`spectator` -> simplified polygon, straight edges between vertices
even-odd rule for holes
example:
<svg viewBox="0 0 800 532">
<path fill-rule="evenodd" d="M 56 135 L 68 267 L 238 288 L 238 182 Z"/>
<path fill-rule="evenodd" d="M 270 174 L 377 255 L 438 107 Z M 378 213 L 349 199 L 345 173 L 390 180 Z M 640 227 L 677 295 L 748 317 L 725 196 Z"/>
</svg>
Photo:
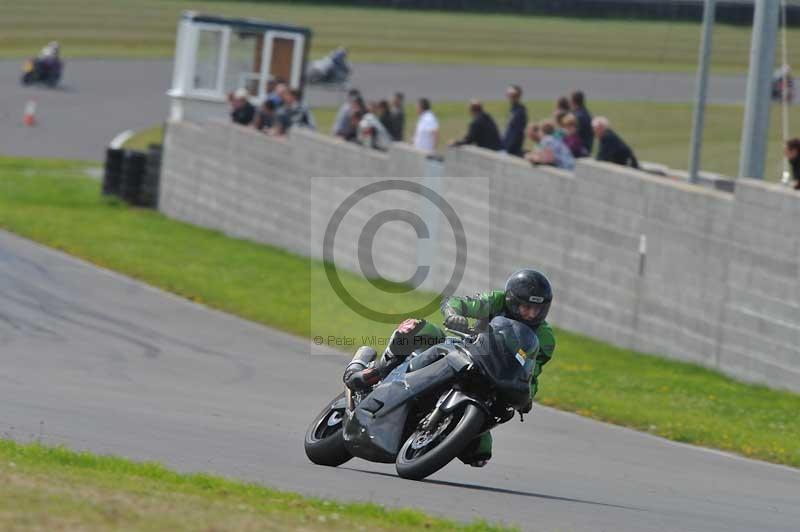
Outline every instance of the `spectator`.
<svg viewBox="0 0 800 532">
<path fill-rule="evenodd" d="M 381 100 L 377 103 L 375 113 L 383 127 L 384 127 L 389 133 L 392 127 L 392 118 L 390 108 L 388 101 L 384 99 L 385 100 Z M 390 135 L 391 138 L 391 132 Z"/>
<path fill-rule="evenodd" d="M 562 141 L 554 136 L 555 129 L 555 123 L 551 120 L 545 120 L 540 123 L 538 127 L 529 129 L 529 137 L 538 144 L 538 147 L 527 154 L 525 158 L 533 164 L 545 164 L 550 165 L 567 170 L 573 170 L 575 165 L 575 159 L 566 144 Z"/>
<path fill-rule="evenodd" d="M 358 142 L 365 146 L 384 151 L 388 149 L 392 141 L 391 136 L 378 118 L 373 112 L 369 112 L 362 117 L 358 124 Z"/>
<path fill-rule="evenodd" d="M 353 102 L 361 99 L 361 95 L 359 89 L 350 89 L 347 94 L 347 99 L 340 107 L 337 113 L 332 130 L 332 135 L 344 138 L 348 136 L 352 131 L 351 123 L 352 123 Z"/>
<path fill-rule="evenodd" d="M 277 109 L 282 105 L 282 101 L 276 90 L 278 82 L 274 77 L 270 76 L 266 83 L 265 88 L 265 102 L 270 100 L 273 104 L 273 109 Z"/>
<path fill-rule="evenodd" d="M 254 123 L 253 122 L 255 129 L 268 133 L 276 124 L 276 105 L 274 99 L 267 98 L 264 102 L 256 115 Z"/>
<path fill-rule="evenodd" d="M 358 136 L 358 131 L 361 120 L 366 114 L 359 106 L 353 106 L 350 115 L 350 121 L 345 135 L 338 137 L 349 142 L 360 143 L 360 140 Z"/>
<path fill-rule="evenodd" d="M 308 107 L 299 100 L 300 94 L 298 90 L 288 90 L 282 97 L 284 104 L 280 109 L 276 115 L 277 133 L 284 136 L 292 127 L 306 127 L 313 130 L 316 126 L 310 111 Z"/>
<path fill-rule="evenodd" d="M 469 111 L 472 118 L 466 135 L 460 140 L 451 141 L 448 146 L 458 146 L 468 144 L 473 144 L 479 147 L 494 150 L 500 150 L 502 146 L 498 128 L 495 122 L 490 115 L 483 110 L 481 103 L 477 100 L 470 100 Z"/>
<path fill-rule="evenodd" d="M 574 91 L 571 95 L 571 110 L 577 121 L 578 133 L 584 146 L 590 155 L 593 148 L 594 137 L 592 123 L 592 116 L 586 107 L 585 102 L 585 97 L 583 91 Z"/>
<path fill-rule="evenodd" d="M 592 124 L 594 131 L 599 143 L 597 156 L 596 157 L 598 161 L 604 161 L 614 163 L 620 165 L 638 168 L 638 162 L 632 150 L 610 127 L 609 121 L 606 117 L 600 116 L 593 119 Z"/>
<path fill-rule="evenodd" d="M 793 189 L 800 190 L 800 138 L 794 138 L 787 141 L 784 149 L 784 153 L 791 167 L 792 177 L 795 182 Z"/>
<path fill-rule="evenodd" d="M 430 154 L 435 153 L 438 145 L 439 137 L 439 124 L 437 119 L 431 109 L 430 101 L 426 98 L 419 98 L 417 106 L 417 110 L 418 118 L 415 131 L 413 144 L 415 148 Z"/>
<path fill-rule="evenodd" d="M 336 135 L 338 137 L 348 141 L 357 141 L 358 124 L 367 111 L 366 106 L 360 94 L 349 101 L 349 108 L 346 114 L 347 122 Z"/>
<path fill-rule="evenodd" d="M 391 119 L 391 127 L 387 127 L 391 136 L 394 141 L 402 141 L 404 137 L 404 124 L 405 120 L 404 109 L 404 96 L 402 92 L 396 92 L 392 101 L 390 113 Z"/>
<path fill-rule="evenodd" d="M 533 122 L 529 124 L 526 130 L 526 135 L 529 140 L 531 140 L 532 145 L 532 149 L 524 151 L 524 157 L 526 158 L 533 151 L 537 150 L 539 147 L 539 143 L 541 136 L 540 127 L 538 123 Z"/>
<path fill-rule="evenodd" d="M 562 121 L 565 133 L 563 141 L 569 148 L 574 157 L 578 158 L 590 155 L 584 146 L 580 137 L 578 134 L 577 121 L 574 115 L 569 112 Z"/>
<path fill-rule="evenodd" d="M 249 125 L 253 120 L 255 113 L 255 108 L 248 100 L 248 92 L 245 88 L 240 88 L 229 95 L 229 99 L 231 106 L 231 111 L 230 115 L 233 122 L 242 125 Z"/>
<path fill-rule="evenodd" d="M 566 111 L 559 110 L 554 113 L 553 121 L 554 120 L 555 129 L 554 136 L 559 139 L 563 141 L 567 133 L 564 127 L 564 121 L 566 117 L 570 113 Z"/>
<path fill-rule="evenodd" d="M 287 94 L 290 90 L 287 84 L 283 82 L 279 81 L 276 84 L 274 91 L 277 99 L 279 99 L 281 103 L 277 107 L 279 108 L 285 103 Z"/>
<path fill-rule="evenodd" d="M 502 143 L 502 149 L 511 155 L 522 157 L 522 147 L 524 142 L 525 130 L 528 121 L 526 107 L 520 103 L 522 93 L 522 89 L 516 85 L 512 85 L 505 91 L 510 104 L 510 108 L 508 120 Z"/>
<path fill-rule="evenodd" d="M 556 106 L 554 112 L 554 117 L 560 113 L 566 113 L 570 112 L 571 108 L 570 107 L 570 103 L 567 97 L 563 96 L 558 98 L 556 102 Z"/>
</svg>

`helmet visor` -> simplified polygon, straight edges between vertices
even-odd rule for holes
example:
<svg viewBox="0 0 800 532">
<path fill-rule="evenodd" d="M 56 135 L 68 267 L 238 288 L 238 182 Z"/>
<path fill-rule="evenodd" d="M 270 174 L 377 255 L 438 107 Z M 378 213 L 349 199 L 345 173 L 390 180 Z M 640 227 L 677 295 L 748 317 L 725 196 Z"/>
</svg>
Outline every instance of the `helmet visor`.
<svg viewBox="0 0 800 532">
<path fill-rule="evenodd" d="M 547 304 L 545 303 L 534 303 L 522 302 L 517 305 L 517 311 L 519 315 L 523 320 L 532 322 L 536 320 L 544 311 Z"/>
</svg>

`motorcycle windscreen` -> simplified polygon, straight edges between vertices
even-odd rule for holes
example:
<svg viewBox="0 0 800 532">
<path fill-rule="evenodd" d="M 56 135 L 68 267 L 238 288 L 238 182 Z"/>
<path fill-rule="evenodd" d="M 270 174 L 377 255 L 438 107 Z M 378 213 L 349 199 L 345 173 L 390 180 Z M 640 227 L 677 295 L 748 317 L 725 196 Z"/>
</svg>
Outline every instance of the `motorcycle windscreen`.
<svg viewBox="0 0 800 532">
<path fill-rule="evenodd" d="M 353 455 L 367 460 L 381 462 L 394 462 L 403 440 L 403 435 L 412 400 L 441 388 L 451 382 L 456 373 L 446 359 L 441 359 L 410 373 L 406 373 L 407 363 L 397 367 L 374 391 L 357 405 L 351 419 L 346 422 L 343 433 L 346 447 Z"/>
<path fill-rule="evenodd" d="M 475 342 L 469 345 L 468 350 L 474 362 L 485 376 L 495 385 L 499 399 L 515 408 L 521 408 L 526 405 L 530 395 L 530 381 L 533 368 L 533 361 L 520 355 L 509 353 L 500 340 L 493 333 L 481 334 Z"/>
</svg>

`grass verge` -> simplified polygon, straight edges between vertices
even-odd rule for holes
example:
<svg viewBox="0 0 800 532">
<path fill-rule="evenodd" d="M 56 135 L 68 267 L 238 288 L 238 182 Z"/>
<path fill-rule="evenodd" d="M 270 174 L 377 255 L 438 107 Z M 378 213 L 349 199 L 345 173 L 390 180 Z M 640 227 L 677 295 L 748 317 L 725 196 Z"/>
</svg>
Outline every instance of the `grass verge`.
<svg viewBox="0 0 800 532">
<path fill-rule="evenodd" d="M 0 161 L 0 227 L 211 306 L 303 336 L 320 335 L 352 336 L 389 334 L 391 327 L 358 317 L 333 297 L 315 297 L 315 311 L 328 319 L 315 321 L 311 330 L 310 291 L 326 289 L 322 264 L 274 248 L 229 238 L 222 234 L 170 220 L 155 212 L 129 208 L 115 201 L 100 198 L 98 183 L 82 176 L 85 164 L 3 157 Z M 541 380 L 539 400 L 544 404 L 645 431 L 675 440 L 718 448 L 769 461 L 800 467 L 800 395 L 738 382 L 698 366 L 631 352 L 559 329 L 557 354 L 547 367 Z M 386 312 L 397 312 L 426 300 L 426 294 L 414 293 L 411 301 L 376 290 L 365 280 L 354 275 L 343 275 L 343 282 L 359 301 L 370 298 Z"/>
<path fill-rule="evenodd" d="M 314 32 L 311 55 L 317 57 L 340 45 L 348 46 L 353 61 L 430 63 L 655 71 L 695 71 L 701 28 L 699 22 L 589 19 L 473 13 L 444 12 L 326 5 L 296 5 L 286 2 L 249 2 L 154 0 L 0 0 L 0 57 L 20 57 L 33 55 L 50 39 L 61 41 L 65 57 L 109 57 L 126 58 L 171 57 L 174 51 L 176 25 L 181 12 L 189 9 L 218 15 L 255 18 L 310 27 Z M 747 71 L 750 44 L 751 28 L 716 24 L 713 38 L 712 71 L 730 73 Z M 800 29 L 790 27 L 788 34 L 789 46 L 797 42 Z"/>
<path fill-rule="evenodd" d="M 31 444 L 22 444 L 0 439 L 0 530 L 137 530 L 160 531 L 197 530 L 278 531 L 291 530 L 324 531 L 378 530 L 385 531 L 409 530 L 498 531 L 508 529 L 492 526 L 480 521 L 466 524 L 435 518 L 413 510 L 388 510 L 375 504 L 353 503 L 343 504 L 305 497 L 252 484 L 247 484 L 205 474 L 180 474 L 154 463 L 137 463 L 116 457 L 102 456 Z"/>
<path fill-rule="evenodd" d="M 128 149 L 146 151 L 150 143 L 161 144 L 163 140 L 163 124 L 138 131 L 123 144 L 123 148 Z"/>
</svg>

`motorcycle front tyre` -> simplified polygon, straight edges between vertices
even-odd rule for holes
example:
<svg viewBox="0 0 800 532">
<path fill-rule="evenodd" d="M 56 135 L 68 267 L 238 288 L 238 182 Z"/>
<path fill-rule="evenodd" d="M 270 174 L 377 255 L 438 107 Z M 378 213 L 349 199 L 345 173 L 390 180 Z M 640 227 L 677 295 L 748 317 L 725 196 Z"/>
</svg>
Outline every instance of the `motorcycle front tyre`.
<svg viewBox="0 0 800 532">
<path fill-rule="evenodd" d="M 396 470 L 400 477 L 413 480 L 421 480 L 434 473 L 456 458 L 474 438 L 478 436 L 486 420 L 486 414 L 475 405 L 466 403 L 451 414 L 456 417 L 450 422 L 456 425 L 442 437 L 433 442 L 433 446 L 423 454 L 416 456 L 412 444 L 420 433 L 418 429 L 405 442 L 396 458 Z"/>
</svg>

